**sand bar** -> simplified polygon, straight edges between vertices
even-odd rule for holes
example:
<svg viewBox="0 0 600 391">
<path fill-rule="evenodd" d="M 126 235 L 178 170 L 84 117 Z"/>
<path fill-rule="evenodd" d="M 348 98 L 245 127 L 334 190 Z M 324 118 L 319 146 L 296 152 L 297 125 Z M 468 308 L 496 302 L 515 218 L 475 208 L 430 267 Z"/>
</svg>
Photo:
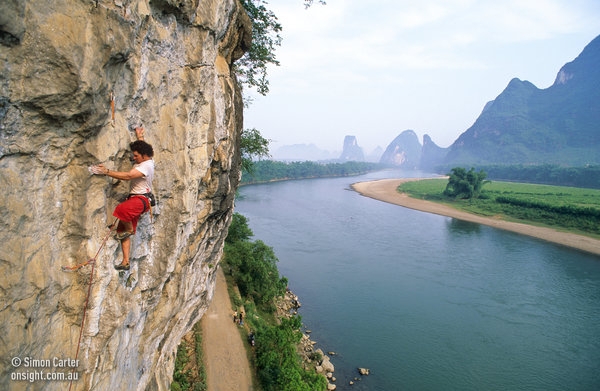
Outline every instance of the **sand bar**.
<svg viewBox="0 0 600 391">
<path fill-rule="evenodd" d="M 404 179 L 386 179 L 352 184 L 352 188 L 360 194 L 374 199 L 421 211 L 450 217 L 462 220 L 481 224 L 522 234 L 577 249 L 594 254 L 600 255 L 600 240 L 585 236 L 558 231 L 550 228 L 540 227 L 481 216 L 458 210 L 445 205 L 429 201 L 412 198 L 407 195 L 396 190 L 399 185 L 409 180 L 418 180 L 418 178 L 408 178 Z"/>
</svg>

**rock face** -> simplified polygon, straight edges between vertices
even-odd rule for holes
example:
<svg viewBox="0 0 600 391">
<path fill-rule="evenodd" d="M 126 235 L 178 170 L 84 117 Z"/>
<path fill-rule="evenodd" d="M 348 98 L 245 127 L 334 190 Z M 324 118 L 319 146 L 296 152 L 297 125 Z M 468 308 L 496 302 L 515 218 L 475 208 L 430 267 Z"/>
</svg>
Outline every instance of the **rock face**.
<svg viewBox="0 0 600 391">
<path fill-rule="evenodd" d="M 419 166 L 421 157 L 422 147 L 415 132 L 412 130 L 405 130 L 390 143 L 383 154 L 380 160 L 380 163 L 388 165 L 400 167 L 408 169 L 415 169 Z"/>
<path fill-rule="evenodd" d="M 0 272 L 2 276 L 0 324 L 1 389 L 60 390 L 68 388 L 65 382 L 11 382 L 11 374 L 28 368 L 13 368 L 11 357 L 41 360 L 77 357 L 79 380 L 73 383 L 72 390 L 168 390 L 180 339 L 205 312 L 213 293 L 215 274 L 233 207 L 234 194 L 240 178 L 239 137 L 242 126 L 242 98 L 231 66 L 250 44 L 250 21 L 237 0 L 165 0 L 73 1 L 12 0 L 0 2 L 0 176 L 2 224 L 0 228 Z M 134 138 L 127 125 L 142 123 L 146 129 L 146 141 L 154 146 L 156 167 L 154 189 L 159 203 L 151 215 L 143 215 L 132 245 L 132 270 L 121 275 L 112 268 L 121 258 L 119 243 L 110 238 L 95 264 L 67 274 L 61 268 L 95 257 L 116 204 L 128 190 L 128 184 L 88 174 L 87 166 L 100 162 L 115 170 L 127 171 L 131 168 L 128 146 Z M 78 343 L 90 275 L 92 281 L 82 337 Z"/>
</svg>

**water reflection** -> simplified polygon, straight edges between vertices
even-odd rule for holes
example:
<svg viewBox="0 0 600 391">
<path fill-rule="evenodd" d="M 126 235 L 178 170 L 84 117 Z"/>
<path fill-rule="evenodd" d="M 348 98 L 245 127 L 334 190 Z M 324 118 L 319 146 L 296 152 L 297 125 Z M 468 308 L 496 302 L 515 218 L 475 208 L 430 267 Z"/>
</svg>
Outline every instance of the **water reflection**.
<svg viewBox="0 0 600 391">
<path fill-rule="evenodd" d="M 465 234 L 480 233 L 481 229 L 481 225 L 474 223 L 462 220 L 451 218 L 449 218 L 446 224 L 450 232 L 455 233 Z"/>
</svg>

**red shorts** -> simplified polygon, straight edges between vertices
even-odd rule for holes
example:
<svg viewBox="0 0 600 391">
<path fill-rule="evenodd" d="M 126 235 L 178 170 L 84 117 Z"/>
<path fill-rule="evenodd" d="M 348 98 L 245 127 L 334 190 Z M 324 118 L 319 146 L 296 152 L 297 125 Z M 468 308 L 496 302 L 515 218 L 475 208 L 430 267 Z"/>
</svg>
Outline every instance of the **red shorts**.
<svg viewBox="0 0 600 391">
<path fill-rule="evenodd" d="M 133 232 L 136 233 L 137 224 L 140 217 L 146 210 L 148 204 L 148 200 L 142 196 L 132 196 L 125 201 L 119 204 L 114 210 L 113 215 L 120 220 L 127 222 L 131 222 L 133 226 Z"/>
</svg>

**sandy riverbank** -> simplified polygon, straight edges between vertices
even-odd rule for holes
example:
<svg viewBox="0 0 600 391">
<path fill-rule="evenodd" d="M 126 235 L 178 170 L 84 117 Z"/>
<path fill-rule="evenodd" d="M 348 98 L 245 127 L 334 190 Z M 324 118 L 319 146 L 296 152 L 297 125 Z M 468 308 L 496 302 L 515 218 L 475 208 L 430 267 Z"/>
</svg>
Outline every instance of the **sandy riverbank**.
<svg viewBox="0 0 600 391">
<path fill-rule="evenodd" d="M 412 198 L 405 194 L 399 193 L 396 189 L 403 182 L 416 179 L 386 179 L 352 184 L 352 188 L 363 196 L 421 211 L 486 225 L 522 234 L 595 254 L 600 256 L 600 240 L 576 234 L 561 232 L 553 229 L 506 221 L 477 215 L 461 211 L 445 205 L 423 200 Z"/>
</svg>

